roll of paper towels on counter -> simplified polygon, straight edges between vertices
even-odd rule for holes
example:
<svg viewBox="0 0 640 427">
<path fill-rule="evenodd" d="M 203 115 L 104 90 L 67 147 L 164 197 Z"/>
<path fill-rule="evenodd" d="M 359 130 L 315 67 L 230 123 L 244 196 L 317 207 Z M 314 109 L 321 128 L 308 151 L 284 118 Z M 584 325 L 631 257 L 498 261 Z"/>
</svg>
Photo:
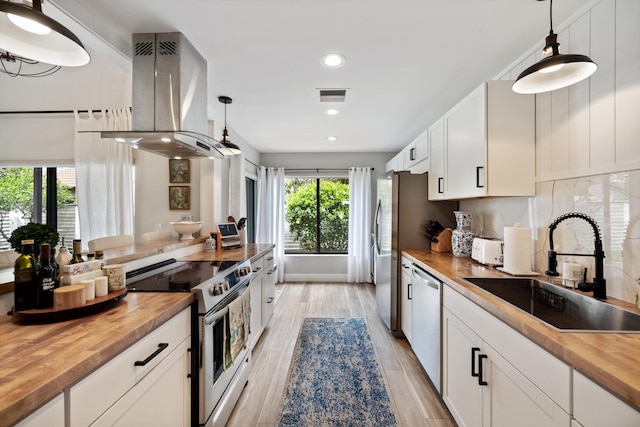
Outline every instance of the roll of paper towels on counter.
<svg viewBox="0 0 640 427">
<path fill-rule="evenodd" d="M 503 271 L 516 275 L 526 275 L 532 273 L 531 265 L 532 253 L 532 247 L 531 228 L 527 227 L 521 227 L 519 223 L 515 223 L 513 227 L 504 227 L 504 260 Z"/>
</svg>

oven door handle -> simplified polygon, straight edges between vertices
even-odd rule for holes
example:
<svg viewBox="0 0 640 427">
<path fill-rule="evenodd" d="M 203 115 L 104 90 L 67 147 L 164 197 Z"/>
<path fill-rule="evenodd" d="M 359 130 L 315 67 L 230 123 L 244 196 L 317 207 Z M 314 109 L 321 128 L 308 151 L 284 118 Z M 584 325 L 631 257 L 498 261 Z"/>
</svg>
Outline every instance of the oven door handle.
<svg viewBox="0 0 640 427">
<path fill-rule="evenodd" d="M 224 308 L 216 312 L 209 315 L 205 316 L 204 321 L 206 325 L 210 325 L 210 324 L 214 323 L 223 317 L 229 312 L 228 307 L 224 307 Z"/>
</svg>

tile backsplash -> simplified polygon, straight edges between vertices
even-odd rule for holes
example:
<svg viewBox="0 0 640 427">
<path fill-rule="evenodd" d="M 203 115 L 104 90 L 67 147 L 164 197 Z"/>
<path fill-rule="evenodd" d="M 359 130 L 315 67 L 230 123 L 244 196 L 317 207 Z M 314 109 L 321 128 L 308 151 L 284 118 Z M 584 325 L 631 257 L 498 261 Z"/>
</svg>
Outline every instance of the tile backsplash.
<svg viewBox="0 0 640 427">
<path fill-rule="evenodd" d="M 593 218 L 598 224 L 605 254 L 604 276 L 607 282 L 607 294 L 612 297 L 635 303 L 637 294 L 640 290 L 640 192 L 640 169 L 627 172 L 623 172 L 537 183 L 535 197 L 523 197 L 465 200 L 460 202 L 460 210 L 473 212 L 472 231 L 478 236 L 503 238 L 503 228 L 517 222 L 532 229 L 533 255 L 532 266 L 535 271 L 543 273 L 547 268 L 547 253 L 549 249 L 548 226 L 559 216 L 569 212 L 580 212 Z M 594 230 L 585 220 L 571 219 L 561 222 L 553 233 L 554 248 L 557 252 L 594 254 Z M 588 279 L 592 282 L 594 257 L 572 257 L 558 256 L 558 272 L 562 271 L 560 263 L 564 261 L 576 261 L 590 268 Z"/>
</svg>

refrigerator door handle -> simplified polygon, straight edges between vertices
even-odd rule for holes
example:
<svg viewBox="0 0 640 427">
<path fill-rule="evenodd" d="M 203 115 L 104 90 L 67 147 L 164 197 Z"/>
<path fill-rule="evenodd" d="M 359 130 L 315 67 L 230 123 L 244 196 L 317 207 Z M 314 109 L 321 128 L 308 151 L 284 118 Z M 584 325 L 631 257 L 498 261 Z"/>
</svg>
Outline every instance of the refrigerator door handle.
<svg viewBox="0 0 640 427">
<path fill-rule="evenodd" d="M 374 232 L 375 236 L 375 242 L 377 253 L 380 253 L 380 243 L 379 226 L 379 222 L 381 207 L 381 200 L 378 200 L 377 208 L 376 211 L 374 224 L 375 222 L 375 228 Z"/>
</svg>

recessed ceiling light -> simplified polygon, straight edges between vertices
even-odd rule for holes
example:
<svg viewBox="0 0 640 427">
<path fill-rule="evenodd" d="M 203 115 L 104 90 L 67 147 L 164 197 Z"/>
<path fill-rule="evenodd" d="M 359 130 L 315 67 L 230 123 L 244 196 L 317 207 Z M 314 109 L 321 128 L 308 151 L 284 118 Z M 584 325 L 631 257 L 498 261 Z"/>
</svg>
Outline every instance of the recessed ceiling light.
<svg viewBox="0 0 640 427">
<path fill-rule="evenodd" d="M 321 62 L 324 67 L 332 69 L 340 68 L 345 64 L 346 58 L 342 55 L 335 53 L 330 53 L 323 56 Z"/>
<path fill-rule="evenodd" d="M 326 114 L 329 115 L 335 115 L 339 114 L 339 110 L 335 109 L 328 109 L 327 111 L 326 109 Z"/>
<path fill-rule="evenodd" d="M 330 136 L 326 139 L 329 139 L 327 140 L 333 142 L 337 140 L 337 137 L 333 136 Z"/>
</svg>

